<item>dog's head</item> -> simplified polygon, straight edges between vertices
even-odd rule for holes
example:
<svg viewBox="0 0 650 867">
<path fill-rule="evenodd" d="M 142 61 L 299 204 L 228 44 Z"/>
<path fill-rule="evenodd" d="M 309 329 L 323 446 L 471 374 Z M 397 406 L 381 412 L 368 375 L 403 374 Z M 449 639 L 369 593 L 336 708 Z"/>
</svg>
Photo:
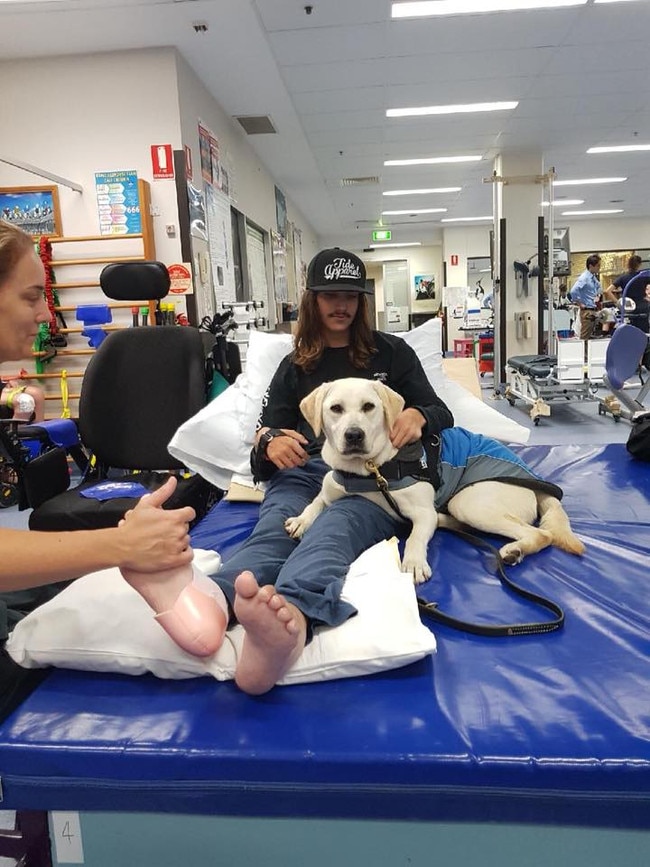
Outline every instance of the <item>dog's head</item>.
<svg viewBox="0 0 650 867">
<path fill-rule="evenodd" d="M 366 460 L 372 460 L 380 465 L 391 458 L 397 451 L 390 442 L 389 433 L 404 405 L 403 398 L 381 382 L 357 378 L 347 378 L 323 384 L 309 394 L 300 404 L 300 410 L 318 437 L 322 431 L 326 437 L 321 456 L 332 467 L 353 472 L 367 472 L 363 466 Z"/>
</svg>

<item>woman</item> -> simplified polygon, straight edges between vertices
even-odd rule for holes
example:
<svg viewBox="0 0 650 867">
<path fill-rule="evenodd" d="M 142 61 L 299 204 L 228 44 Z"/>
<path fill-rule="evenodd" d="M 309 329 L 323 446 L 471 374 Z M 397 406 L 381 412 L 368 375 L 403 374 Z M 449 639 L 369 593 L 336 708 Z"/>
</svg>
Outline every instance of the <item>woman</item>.
<svg viewBox="0 0 650 867">
<path fill-rule="evenodd" d="M 22 590 L 67 580 L 95 570 L 116 566 L 148 574 L 186 566 L 192 560 L 192 552 L 189 546 L 188 524 L 194 517 L 194 509 L 163 510 L 162 506 L 175 489 L 176 479 L 171 479 L 156 492 L 143 498 L 116 528 L 87 531 L 61 532 L 34 532 L 0 527 L 0 591 Z M 49 320 L 49 312 L 44 297 L 44 269 L 35 251 L 32 238 L 16 226 L 0 220 L 0 362 L 19 361 L 29 356 L 40 324 Z"/>
</svg>

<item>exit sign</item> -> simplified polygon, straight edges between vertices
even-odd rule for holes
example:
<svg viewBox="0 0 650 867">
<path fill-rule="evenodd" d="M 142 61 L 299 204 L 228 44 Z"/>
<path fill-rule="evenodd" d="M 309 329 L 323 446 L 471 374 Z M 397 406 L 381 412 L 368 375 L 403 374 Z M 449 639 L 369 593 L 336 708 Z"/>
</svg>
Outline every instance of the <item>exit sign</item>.
<svg viewBox="0 0 650 867">
<path fill-rule="evenodd" d="M 376 230 L 372 232 L 372 241 L 391 241 L 391 230 Z"/>
</svg>

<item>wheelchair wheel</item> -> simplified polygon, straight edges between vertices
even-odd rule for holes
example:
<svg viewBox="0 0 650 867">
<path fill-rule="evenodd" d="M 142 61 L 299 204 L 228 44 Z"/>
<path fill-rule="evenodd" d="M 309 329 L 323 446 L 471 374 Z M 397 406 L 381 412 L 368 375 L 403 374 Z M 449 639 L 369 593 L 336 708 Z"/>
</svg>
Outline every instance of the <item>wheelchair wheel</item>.
<svg viewBox="0 0 650 867">
<path fill-rule="evenodd" d="M 18 492 L 16 486 L 5 482 L 0 482 L 0 508 L 8 508 L 17 505 L 18 501 Z"/>
</svg>

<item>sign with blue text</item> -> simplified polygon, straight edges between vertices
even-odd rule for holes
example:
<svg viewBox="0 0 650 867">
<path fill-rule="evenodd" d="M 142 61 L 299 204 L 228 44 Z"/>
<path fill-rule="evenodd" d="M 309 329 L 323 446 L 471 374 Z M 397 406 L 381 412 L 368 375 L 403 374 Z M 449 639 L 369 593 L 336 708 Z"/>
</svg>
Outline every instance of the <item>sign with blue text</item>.
<svg viewBox="0 0 650 867">
<path fill-rule="evenodd" d="M 101 235 L 117 235 L 140 234 L 142 229 L 137 173 L 133 171 L 113 171 L 94 174 Z"/>
</svg>

